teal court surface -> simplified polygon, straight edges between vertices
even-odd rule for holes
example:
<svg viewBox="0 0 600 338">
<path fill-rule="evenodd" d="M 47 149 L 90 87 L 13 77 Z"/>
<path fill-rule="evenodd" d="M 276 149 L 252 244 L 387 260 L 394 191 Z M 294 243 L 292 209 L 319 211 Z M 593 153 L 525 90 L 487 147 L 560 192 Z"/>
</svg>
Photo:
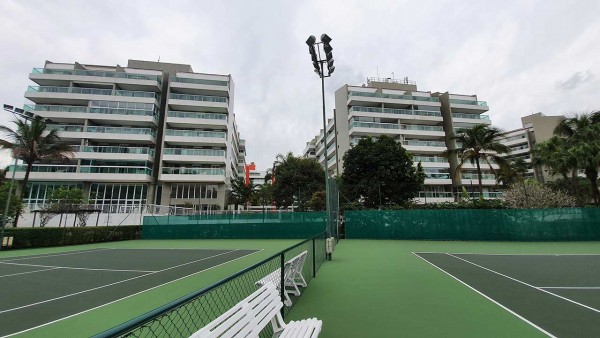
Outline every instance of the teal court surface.
<svg viewBox="0 0 600 338">
<path fill-rule="evenodd" d="M 554 337 L 600 337 L 600 255 L 582 254 L 551 255 L 547 254 L 526 255 L 520 254 L 474 254 L 415 252 L 414 254 L 435 267 L 549 336 Z"/>
<path fill-rule="evenodd" d="M 164 285 L 182 278 L 203 272 L 253 254 L 258 250 L 228 249 L 153 249 L 131 248 L 105 248 L 100 247 L 86 250 L 40 254 L 0 259 L 0 336 L 4 336 L 26 332 L 33 328 L 40 327 L 135 295 Z"/>
</svg>

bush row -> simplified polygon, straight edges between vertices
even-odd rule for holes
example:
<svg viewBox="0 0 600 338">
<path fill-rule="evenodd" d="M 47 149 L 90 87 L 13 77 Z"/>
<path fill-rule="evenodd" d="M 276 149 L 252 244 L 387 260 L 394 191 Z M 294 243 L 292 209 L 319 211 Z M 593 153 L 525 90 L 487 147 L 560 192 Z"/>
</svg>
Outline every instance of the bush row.
<svg viewBox="0 0 600 338">
<path fill-rule="evenodd" d="M 12 248 L 18 249 L 84 244 L 115 241 L 141 239 L 141 226 L 98 227 L 68 227 L 56 228 L 52 227 L 36 228 L 5 228 L 5 236 L 14 236 Z"/>
<path fill-rule="evenodd" d="M 457 209 L 506 209 L 507 206 L 504 200 L 496 199 L 491 200 L 477 199 L 471 200 L 464 200 L 460 202 L 443 202 L 435 203 L 417 204 L 413 202 L 408 202 L 402 205 L 393 204 L 381 206 L 381 210 L 417 210 L 421 209 L 428 210 Z M 344 204 L 341 206 L 343 210 L 367 210 L 363 205 L 358 202 L 353 202 Z"/>
</svg>

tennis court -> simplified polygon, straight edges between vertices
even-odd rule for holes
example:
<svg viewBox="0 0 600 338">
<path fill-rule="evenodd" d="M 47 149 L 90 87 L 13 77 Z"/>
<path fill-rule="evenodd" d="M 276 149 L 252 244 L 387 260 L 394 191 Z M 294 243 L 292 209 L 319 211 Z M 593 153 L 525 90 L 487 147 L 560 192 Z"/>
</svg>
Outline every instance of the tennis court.
<svg viewBox="0 0 600 338">
<path fill-rule="evenodd" d="M 536 328 L 547 335 L 557 337 L 600 337 L 600 272 L 600 255 L 580 254 L 555 255 L 539 254 L 535 255 L 489 254 L 429 253 L 422 252 L 414 254 Z"/>
<path fill-rule="evenodd" d="M 97 247 L 93 249 L 5 258 L 0 259 L 0 332 L 0 336 L 10 335 L 38 327 L 118 301 L 186 277 L 210 270 L 214 268 L 253 254 L 259 250 L 236 249 L 157 249 Z"/>
</svg>

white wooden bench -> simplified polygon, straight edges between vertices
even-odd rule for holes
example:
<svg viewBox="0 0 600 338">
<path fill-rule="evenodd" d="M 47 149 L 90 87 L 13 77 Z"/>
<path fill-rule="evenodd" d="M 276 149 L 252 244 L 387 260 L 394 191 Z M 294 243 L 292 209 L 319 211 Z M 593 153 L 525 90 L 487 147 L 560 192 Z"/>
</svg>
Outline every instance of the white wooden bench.
<svg viewBox="0 0 600 338">
<path fill-rule="evenodd" d="M 300 337 L 307 338 L 318 337 L 322 326 L 322 321 L 314 318 L 298 321 L 292 321 L 287 324 L 284 322 L 280 311 L 284 305 L 281 301 L 279 293 L 274 284 L 267 283 L 219 317 L 192 335 L 191 338 L 239 338 L 243 337 L 254 338 L 259 337 L 259 333 L 271 322 L 274 334 L 273 337 L 284 338 L 291 338 Z"/>
<path fill-rule="evenodd" d="M 289 295 L 292 294 L 298 296 L 301 294 L 299 286 L 306 287 L 307 284 L 302 274 L 302 270 L 307 256 L 307 250 L 288 260 L 284 266 L 284 292 L 285 300 L 284 302 L 286 306 L 291 306 L 292 302 Z M 260 287 L 268 283 L 274 284 L 277 288 L 279 290 L 281 286 L 281 269 L 279 268 L 256 282 L 256 286 Z"/>
</svg>

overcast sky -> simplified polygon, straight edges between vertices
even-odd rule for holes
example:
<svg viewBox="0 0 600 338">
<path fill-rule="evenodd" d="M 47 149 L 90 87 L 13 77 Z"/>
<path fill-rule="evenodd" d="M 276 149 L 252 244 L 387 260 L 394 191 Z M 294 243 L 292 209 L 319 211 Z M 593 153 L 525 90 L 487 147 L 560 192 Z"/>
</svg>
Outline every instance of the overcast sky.
<svg viewBox="0 0 600 338">
<path fill-rule="evenodd" d="M 362 85 L 368 77 L 407 77 L 417 82 L 419 90 L 478 95 L 479 99 L 488 102 L 493 125 L 505 129 L 521 128 L 520 117 L 539 111 L 550 116 L 599 109 L 600 69 L 600 1 L 439 1 L 364 1 L 281 1 L 47 1 L 0 0 L 0 94 L 2 102 L 21 107 L 26 102 L 23 95 L 30 82 L 27 77 L 33 67 L 42 67 L 45 61 L 111 65 L 126 65 L 128 58 L 190 64 L 196 72 L 231 74 L 236 85 L 234 111 L 242 138 L 246 139 L 248 162 L 254 161 L 260 171 L 271 166 L 276 155 L 290 151 L 300 154 L 309 140 L 318 133 L 322 120 L 320 80 L 313 70 L 305 41 L 309 35 L 327 34 L 331 37 L 336 70 L 331 78 L 326 79 L 327 116 L 332 117 L 334 91 L 345 84 Z M 0 124 L 5 124 L 13 118 L 4 111 L 0 116 Z M 4 153 L 0 161 L 2 167 L 10 161 Z"/>
</svg>

